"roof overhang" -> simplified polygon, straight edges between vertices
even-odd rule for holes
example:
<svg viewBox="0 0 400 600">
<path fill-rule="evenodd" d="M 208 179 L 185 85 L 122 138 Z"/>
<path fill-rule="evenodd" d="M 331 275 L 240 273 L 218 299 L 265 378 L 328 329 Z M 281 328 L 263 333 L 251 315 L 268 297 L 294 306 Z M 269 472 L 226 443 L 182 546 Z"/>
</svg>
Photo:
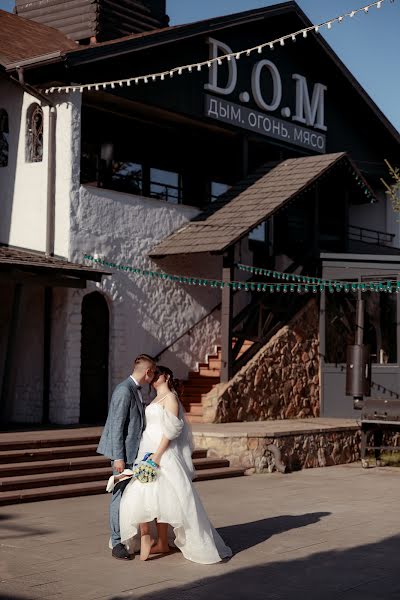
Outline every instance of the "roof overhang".
<svg viewBox="0 0 400 600">
<path fill-rule="evenodd" d="M 255 228 L 302 194 L 317 184 L 319 180 L 339 165 L 348 168 L 372 202 L 376 200 L 375 194 L 365 179 L 346 153 L 336 153 L 316 156 L 304 157 L 285 160 L 275 166 L 265 165 L 232 188 L 222 197 L 219 203 L 223 207 L 205 216 L 200 215 L 157 245 L 148 255 L 152 258 L 163 258 L 167 256 L 208 252 L 221 254 L 245 237 Z"/>
<path fill-rule="evenodd" d="M 395 255 L 377 254 L 359 254 L 351 253 L 347 254 L 341 253 L 321 253 L 320 256 L 322 262 L 323 278 L 330 279 L 338 279 L 349 280 L 373 276 L 378 280 L 395 279 L 400 278 L 400 254 Z"/>
<path fill-rule="evenodd" d="M 82 264 L 70 262 L 57 257 L 49 257 L 41 253 L 36 253 L 32 251 L 13 248 L 6 246 L 0 246 L 0 281 L 4 281 L 24 284 L 37 285 L 53 287 L 61 287 L 84 288 L 87 281 L 100 282 L 103 276 L 107 276 L 111 274 Z"/>
</svg>

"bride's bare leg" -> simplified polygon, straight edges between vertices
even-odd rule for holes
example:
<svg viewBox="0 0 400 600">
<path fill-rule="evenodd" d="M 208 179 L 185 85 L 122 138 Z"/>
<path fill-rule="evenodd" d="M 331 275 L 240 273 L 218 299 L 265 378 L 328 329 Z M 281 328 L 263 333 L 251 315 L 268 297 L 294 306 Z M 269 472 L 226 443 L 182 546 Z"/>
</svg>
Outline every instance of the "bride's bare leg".
<svg viewBox="0 0 400 600">
<path fill-rule="evenodd" d="M 157 523 L 158 540 L 156 544 L 152 546 L 151 550 L 151 554 L 158 553 L 166 553 L 170 551 L 168 543 L 168 523 Z"/>
<path fill-rule="evenodd" d="M 141 539 L 140 556 L 140 560 L 146 561 L 150 553 L 154 541 L 151 537 L 150 532 L 150 523 L 141 523 L 140 526 Z"/>
</svg>

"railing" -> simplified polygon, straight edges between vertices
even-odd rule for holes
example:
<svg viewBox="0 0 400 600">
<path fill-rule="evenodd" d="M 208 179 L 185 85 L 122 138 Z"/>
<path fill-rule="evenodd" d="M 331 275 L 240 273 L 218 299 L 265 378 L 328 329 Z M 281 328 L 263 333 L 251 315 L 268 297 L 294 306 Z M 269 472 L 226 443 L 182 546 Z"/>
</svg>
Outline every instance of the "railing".
<svg viewBox="0 0 400 600">
<path fill-rule="evenodd" d="M 166 200 L 164 201 L 169 202 L 173 200 L 177 201 L 173 202 L 178 204 L 182 203 L 182 199 L 183 191 L 181 186 L 176 186 L 155 181 L 150 181 L 150 197 Z M 152 186 L 158 186 L 164 189 L 164 191 L 157 192 L 152 190 Z"/>
<path fill-rule="evenodd" d="M 393 234 L 372 229 L 357 226 L 349 225 L 348 231 L 349 239 L 363 242 L 380 246 L 390 246 L 395 238 L 395 234 Z"/>
<path fill-rule="evenodd" d="M 156 356 L 155 358 L 157 362 L 162 355 L 166 352 L 172 347 L 179 341 L 185 337 L 185 336 L 190 334 L 193 330 L 196 327 L 216 311 L 221 308 L 221 301 L 205 315 L 203 316 L 194 324 L 180 335 L 160 352 Z"/>
<path fill-rule="evenodd" d="M 301 294 L 273 295 L 260 295 L 255 293 L 248 305 L 244 308 L 233 318 L 232 327 L 232 366 L 231 370 L 232 374 L 237 373 L 269 340 L 303 306 L 308 299 Z M 295 261 L 284 272 L 293 273 L 305 262 Z M 254 342 L 246 351 L 239 354 L 245 340 Z"/>
</svg>

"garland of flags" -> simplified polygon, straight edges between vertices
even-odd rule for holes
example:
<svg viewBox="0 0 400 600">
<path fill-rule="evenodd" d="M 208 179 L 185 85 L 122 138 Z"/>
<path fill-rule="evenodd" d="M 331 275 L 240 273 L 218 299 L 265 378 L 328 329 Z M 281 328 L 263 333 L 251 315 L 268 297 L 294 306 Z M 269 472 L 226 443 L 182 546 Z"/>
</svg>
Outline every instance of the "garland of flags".
<svg viewBox="0 0 400 600">
<path fill-rule="evenodd" d="M 133 77 L 123 79 L 78 85 L 56 86 L 40 90 L 43 93 L 47 94 L 56 92 L 61 93 L 66 93 L 78 91 L 82 93 L 84 90 L 93 91 L 103 90 L 108 88 L 113 89 L 120 87 L 135 85 L 158 80 L 162 81 L 168 78 L 181 75 L 185 72 L 191 73 L 194 71 L 200 71 L 204 68 L 211 68 L 214 63 L 221 65 L 223 61 L 239 60 L 243 56 L 249 56 L 253 53 L 257 53 L 261 54 L 264 50 L 272 50 L 277 46 L 284 46 L 287 41 L 291 41 L 295 42 L 298 36 L 306 38 L 310 32 L 318 33 L 323 28 L 330 30 L 335 23 L 342 23 L 345 18 L 353 18 L 356 14 L 361 13 L 367 14 L 371 8 L 380 9 L 383 3 L 389 1 L 387 0 L 378 0 L 358 9 L 354 9 L 337 17 L 328 20 L 319 24 L 313 25 L 246 49 L 239 51 L 223 55 L 203 61 L 174 67 L 169 70 Z M 388 0 L 392 3 L 395 0 Z"/>
<path fill-rule="evenodd" d="M 332 292 L 366 292 L 370 291 L 375 292 L 400 293 L 400 281 L 394 280 L 362 282 L 355 282 L 338 280 L 334 281 L 262 269 L 241 264 L 236 266 L 242 270 L 275 278 L 282 279 L 282 283 L 260 282 L 230 281 L 169 274 L 158 271 L 143 269 L 109 261 L 102 258 L 98 258 L 85 253 L 84 259 L 93 263 L 124 272 L 160 280 L 196 286 L 203 286 L 222 289 L 229 288 L 235 291 L 252 291 L 274 293 L 290 293 L 294 292 L 301 293 L 314 293 L 326 291 Z"/>
</svg>

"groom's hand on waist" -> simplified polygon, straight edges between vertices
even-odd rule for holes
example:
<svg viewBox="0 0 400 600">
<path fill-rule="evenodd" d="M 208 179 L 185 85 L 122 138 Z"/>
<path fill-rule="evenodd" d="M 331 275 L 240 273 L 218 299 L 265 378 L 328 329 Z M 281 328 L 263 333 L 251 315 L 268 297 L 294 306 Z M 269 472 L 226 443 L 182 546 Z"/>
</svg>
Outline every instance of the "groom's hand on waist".
<svg viewBox="0 0 400 600">
<path fill-rule="evenodd" d="M 121 473 L 123 472 L 125 468 L 125 464 L 124 460 L 120 459 L 122 460 L 115 460 L 113 465 L 115 470 L 119 473 Z"/>
</svg>

